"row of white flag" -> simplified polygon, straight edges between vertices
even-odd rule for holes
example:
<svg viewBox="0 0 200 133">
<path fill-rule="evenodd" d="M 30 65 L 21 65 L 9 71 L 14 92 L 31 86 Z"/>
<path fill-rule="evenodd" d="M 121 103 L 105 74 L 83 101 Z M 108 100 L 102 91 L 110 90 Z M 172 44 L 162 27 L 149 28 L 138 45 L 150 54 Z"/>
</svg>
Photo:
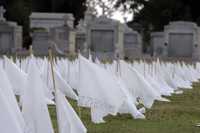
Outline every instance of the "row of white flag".
<svg viewBox="0 0 200 133">
<path fill-rule="evenodd" d="M 170 101 L 162 96 L 169 96 L 174 93 L 181 92 L 178 88 L 192 89 L 192 83 L 197 82 L 200 77 L 200 64 L 190 65 L 183 62 L 169 63 L 171 62 L 160 62 L 159 60 L 149 63 L 142 61 L 132 63 L 128 63 L 122 60 L 115 61 L 111 64 L 103 64 L 97 59 L 93 62 L 79 55 L 78 59 L 74 61 L 70 61 L 64 58 L 54 60 L 53 67 L 47 58 L 36 58 L 33 56 L 23 59 L 16 59 L 15 63 L 6 57 L 0 60 L 0 102 L 2 106 L 0 109 L 0 129 L 6 133 L 16 132 L 17 133 L 53 133 L 53 130 L 47 104 L 55 104 L 56 106 L 57 117 L 59 133 L 85 133 L 87 131 L 80 119 L 67 100 L 65 96 L 78 102 L 78 106 L 83 107 L 87 107 L 91 109 L 91 118 L 94 123 L 100 123 L 104 122 L 103 118 L 109 114 L 114 115 L 118 113 L 130 113 L 135 119 L 144 119 L 145 108 L 151 108 L 155 100 L 164 101 Z M 15 95 L 18 95 L 19 99 L 19 107 Z M 145 106 L 141 108 L 137 107 L 138 103 Z"/>
</svg>

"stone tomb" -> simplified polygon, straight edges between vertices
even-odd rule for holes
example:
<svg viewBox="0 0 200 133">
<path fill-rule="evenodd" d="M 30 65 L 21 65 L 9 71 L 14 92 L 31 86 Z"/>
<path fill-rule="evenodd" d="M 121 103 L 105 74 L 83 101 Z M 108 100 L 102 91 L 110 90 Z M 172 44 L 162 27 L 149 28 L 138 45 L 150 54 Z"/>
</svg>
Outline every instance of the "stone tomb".
<svg viewBox="0 0 200 133">
<path fill-rule="evenodd" d="M 80 20 L 79 23 L 76 28 L 76 42 L 75 49 L 77 53 L 80 49 L 80 51 L 82 54 L 86 54 L 84 53 L 87 52 L 87 48 L 88 50 L 86 43 L 86 23 L 82 20 Z"/>
<path fill-rule="evenodd" d="M 43 55 L 41 56 L 45 55 L 48 55 L 48 48 L 50 47 L 49 40 L 49 32 L 48 32 L 44 30 L 35 30 L 32 34 L 32 41 L 33 39 L 32 44 L 33 50 L 35 55 Z"/>
<path fill-rule="evenodd" d="M 194 59 L 195 53 L 195 47 L 199 46 L 198 45 L 198 28 L 196 24 L 195 23 L 187 22 L 171 22 L 169 25 L 165 26 L 165 35 L 164 40 L 167 45 L 168 49 L 168 56 L 171 57 L 184 57 L 189 58 L 193 57 Z"/>
<path fill-rule="evenodd" d="M 134 31 L 128 27 L 129 26 L 124 25 L 124 57 L 127 58 L 132 59 L 138 57 L 140 57 L 142 54 L 142 42 L 140 34 L 138 32 Z"/>
<path fill-rule="evenodd" d="M 153 32 L 155 33 L 151 33 L 151 43 L 153 46 L 153 56 L 158 57 L 163 57 L 167 56 L 166 53 L 166 45 L 164 45 L 164 33 L 162 32 Z"/>
<path fill-rule="evenodd" d="M 159 34 L 157 33 L 153 33 L 151 37 L 152 43 L 154 48 L 154 53 L 156 53 L 158 54 L 159 49 L 162 49 L 160 54 L 169 57 L 184 58 L 188 58 L 199 59 L 200 56 L 199 55 L 200 49 L 199 51 L 200 44 L 199 33 L 199 29 L 196 24 L 191 22 L 178 21 L 176 22 L 172 22 L 168 25 L 164 27 L 164 32 Z M 163 34 L 163 38 L 162 36 L 161 34 Z"/>
<path fill-rule="evenodd" d="M 101 59 L 104 58 L 114 58 L 115 54 L 116 45 L 118 42 L 118 23 L 112 20 L 105 17 L 106 16 L 102 16 L 98 18 L 97 18 L 91 23 L 88 25 L 87 26 L 88 31 L 87 32 L 87 44 L 88 44 L 90 48 L 92 53 L 96 56 Z"/>
<path fill-rule="evenodd" d="M 3 15 L 5 12 L 4 8 L 1 5 L 0 10 L 0 53 L 3 54 L 9 54 L 13 53 L 17 50 L 23 49 L 22 48 L 22 27 L 17 25 L 17 23 L 13 22 L 6 21 L 6 20 L 3 16 Z"/>
<path fill-rule="evenodd" d="M 50 28 L 50 40 L 55 43 L 56 49 L 59 52 L 63 54 L 66 53 L 70 54 L 74 54 L 75 52 L 75 42 L 76 36 L 75 31 L 73 27 L 74 23 L 74 19 L 73 16 L 65 16 L 66 18 L 65 17 L 65 22 L 63 26 L 56 27 Z"/>
<path fill-rule="evenodd" d="M 38 12 L 34 12 L 29 16 L 30 22 L 30 27 L 31 29 L 38 28 L 43 28 L 47 30 L 51 29 L 50 28 L 62 26 L 65 24 L 65 17 L 67 16 L 71 16 L 71 14 L 65 13 L 44 13 Z"/>
<path fill-rule="evenodd" d="M 78 26 L 77 27 L 76 45 L 76 49 L 80 49 L 81 53 L 83 53 L 87 56 L 89 54 L 87 54 L 90 48 L 92 54 L 100 59 L 108 59 L 106 58 L 112 59 L 118 56 L 120 58 L 124 58 L 125 55 L 128 58 L 133 58 L 141 55 L 142 51 L 141 36 L 135 31 L 131 29 L 126 25 L 114 20 L 110 19 L 103 15 L 97 18 L 89 11 L 91 10 L 87 10 L 85 14 L 84 20 L 80 21 Z"/>
<path fill-rule="evenodd" d="M 33 49 L 37 55 L 47 55 L 48 53 L 48 49 L 50 46 L 54 48 L 55 52 L 55 53 L 60 54 L 73 53 L 74 55 L 75 47 L 75 32 L 73 28 L 74 20 L 73 16 L 69 14 L 64 16 L 63 15 L 62 21 L 63 19 L 63 25 L 56 26 L 56 25 L 48 27 L 48 25 L 46 28 L 46 25 L 40 25 L 45 27 L 31 27 L 34 29 L 32 34 L 33 44 L 32 42 L 33 48 Z M 54 22 L 53 18 L 47 21 L 50 21 L 47 23 L 52 23 Z M 47 14 L 52 14 L 50 13 L 44 13 Z M 53 15 L 48 15 L 51 16 Z"/>
</svg>

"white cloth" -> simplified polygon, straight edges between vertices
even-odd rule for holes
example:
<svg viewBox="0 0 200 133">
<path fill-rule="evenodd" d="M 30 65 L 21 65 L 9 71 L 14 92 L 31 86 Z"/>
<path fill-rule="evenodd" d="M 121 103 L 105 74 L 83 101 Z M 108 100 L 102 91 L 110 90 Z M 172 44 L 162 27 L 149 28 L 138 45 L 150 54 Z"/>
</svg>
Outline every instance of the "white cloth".
<svg viewBox="0 0 200 133">
<path fill-rule="evenodd" d="M 24 129 L 25 127 L 25 123 L 21 112 L 19 107 L 15 96 L 10 83 L 7 76 L 5 72 L 0 65 L 0 75 L 1 73 L 0 80 L 0 88 L 2 88 L 2 92 L 0 93 L 3 93 L 5 96 L 8 103 L 8 107 L 9 105 L 11 110 L 12 108 L 12 111 L 15 113 L 14 118 L 15 116 L 17 121 L 20 125 L 21 129 Z"/>
<path fill-rule="evenodd" d="M 69 98 L 76 100 L 78 99 L 77 95 L 76 94 L 66 81 L 64 80 L 58 70 L 56 70 L 55 66 L 54 68 L 54 72 L 55 84 L 56 88 L 60 89 L 60 91 L 62 91 L 65 95 L 66 96 Z M 44 68 L 42 75 L 42 78 L 44 82 L 53 93 L 54 90 L 53 85 L 53 81 L 51 67 L 49 63 L 48 62 Z"/>
<path fill-rule="evenodd" d="M 114 77 L 104 69 L 86 59 L 80 55 L 79 56 L 80 69 L 79 76 L 79 86 L 78 90 L 79 98 L 78 102 L 79 106 L 87 107 L 91 108 L 91 112 L 92 120 L 95 123 L 99 123 L 103 122 L 103 117 L 109 114 L 116 115 L 116 114 L 126 99 L 126 97 L 122 91 L 121 90 L 119 86 L 116 82 Z"/>
<path fill-rule="evenodd" d="M 70 104 L 65 97 L 65 96 L 58 88 L 55 92 L 56 104 L 57 117 L 58 123 L 59 133 L 86 133 L 87 131 L 87 130 L 76 113 L 73 109 Z"/>
<path fill-rule="evenodd" d="M 25 120 L 26 126 L 26 131 L 30 133 L 53 133 L 53 129 L 47 106 L 45 99 L 45 96 L 43 86 L 44 86 L 41 78 L 39 75 L 39 71 L 34 61 L 32 60 L 30 60 L 29 65 L 28 77 L 22 98 L 22 112 Z"/>
<path fill-rule="evenodd" d="M 118 81 L 124 94 L 125 94 L 127 98 L 126 100 L 120 108 L 119 111 L 119 113 L 123 114 L 124 113 L 129 113 L 134 117 L 132 118 L 139 119 L 145 119 L 145 117 L 142 112 L 139 111 L 141 110 L 138 110 L 135 104 L 136 104 L 136 100 L 135 97 L 134 97 L 131 95 L 130 94 L 128 91 L 128 90 L 125 85 L 120 78 L 119 80 L 118 78 Z"/>
<path fill-rule="evenodd" d="M 154 102 L 154 100 L 167 101 L 169 101 L 166 99 L 161 97 L 161 94 L 154 89 L 144 78 L 139 72 L 132 67 L 131 67 L 123 61 L 120 61 L 121 75 L 121 77 L 125 83 L 129 90 L 128 90 L 131 95 L 136 98 L 139 98 L 145 106 L 146 107 L 150 109 Z"/>
<path fill-rule="evenodd" d="M 5 56 L 4 55 L 5 66 L 4 68 L 6 73 L 7 73 L 8 78 L 12 86 L 12 88 L 15 94 L 18 95 L 22 94 L 23 93 L 23 89 L 25 85 L 25 82 L 27 78 L 27 74 L 21 70 L 20 69 L 20 68 L 9 59 Z"/>
<path fill-rule="evenodd" d="M 0 130 L 1 130 L 0 132 L 5 133 L 24 133 L 23 129 L 21 129 L 21 126 L 18 120 L 15 115 L 17 114 L 13 111 L 13 108 L 11 108 L 10 104 L 7 99 L 7 98 L 2 91 L 1 87 L 0 89 L 0 106 L 1 104 L 0 111 Z"/>
</svg>

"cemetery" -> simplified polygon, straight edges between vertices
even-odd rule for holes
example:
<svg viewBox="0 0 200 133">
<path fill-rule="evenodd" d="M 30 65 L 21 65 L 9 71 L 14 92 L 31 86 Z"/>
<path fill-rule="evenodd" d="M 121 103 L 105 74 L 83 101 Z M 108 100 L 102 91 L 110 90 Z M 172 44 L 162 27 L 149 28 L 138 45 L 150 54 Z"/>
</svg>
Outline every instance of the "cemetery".
<svg viewBox="0 0 200 133">
<path fill-rule="evenodd" d="M 83 0 L 83 2 L 70 0 L 56 1 L 29 1 L 23 2 L 19 0 L 9 2 L 2 0 L 0 3 L 0 106 L 0 133 L 121 133 L 196 133 L 200 131 L 200 26 L 200 18 L 193 18 L 199 14 L 194 14 L 193 10 L 193 3 L 185 3 L 181 0 L 185 13 L 172 16 L 176 13 L 165 0 L 160 3 L 154 0 L 144 1 L 129 0 L 125 1 L 116 0 L 112 1 L 106 0 Z M 161 6 L 166 5 L 166 10 L 161 9 L 153 8 L 156 6 Z M 133 14 L 130 20 L 127 19 Z M 174 1 L 173 5 L 178 4 Z"/>
</svg>

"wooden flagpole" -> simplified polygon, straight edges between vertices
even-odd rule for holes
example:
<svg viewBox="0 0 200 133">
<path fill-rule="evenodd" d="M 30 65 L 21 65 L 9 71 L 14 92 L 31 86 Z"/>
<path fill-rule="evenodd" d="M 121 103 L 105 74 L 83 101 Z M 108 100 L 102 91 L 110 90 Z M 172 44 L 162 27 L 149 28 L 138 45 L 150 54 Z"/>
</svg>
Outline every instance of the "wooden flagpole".
<svg viewBox="0 0 200 133">
<path fill-rule="evenodd" d="M 79 58 L 80 54 L 80 48 L 78 51 L 78 60 L 79 66 L 78 67 L 79 71 L 78 78 L 78 91 L 80 88 L 80 79 L 81 81 L 80 74 L 80 66 L 81 68 L 80 63 L 80 56 Z M 78 110 L 80 119 L 81 119 L 81 108 L 82 107 L 78 106 Z"/>
<path fill-rule="evenodd" d="M 57 89 L 56 91 L 56 88 L 55 77 L 54 73 L 53 62 L 53 57 L 52 50 L 50 47 L 48 50 L 50 63 L 51 69 L 52 78 L 53 82 L 53 88 L 56 94 Z M 59 133 L 59 127 L 58 118 L 57 120 L 57 127 L 58 133 Z M 56 108 L 56 119 L 57 117 L 57 106 Z M 55 96 L 56 98 L 56 95 Z"/>
</svg>

